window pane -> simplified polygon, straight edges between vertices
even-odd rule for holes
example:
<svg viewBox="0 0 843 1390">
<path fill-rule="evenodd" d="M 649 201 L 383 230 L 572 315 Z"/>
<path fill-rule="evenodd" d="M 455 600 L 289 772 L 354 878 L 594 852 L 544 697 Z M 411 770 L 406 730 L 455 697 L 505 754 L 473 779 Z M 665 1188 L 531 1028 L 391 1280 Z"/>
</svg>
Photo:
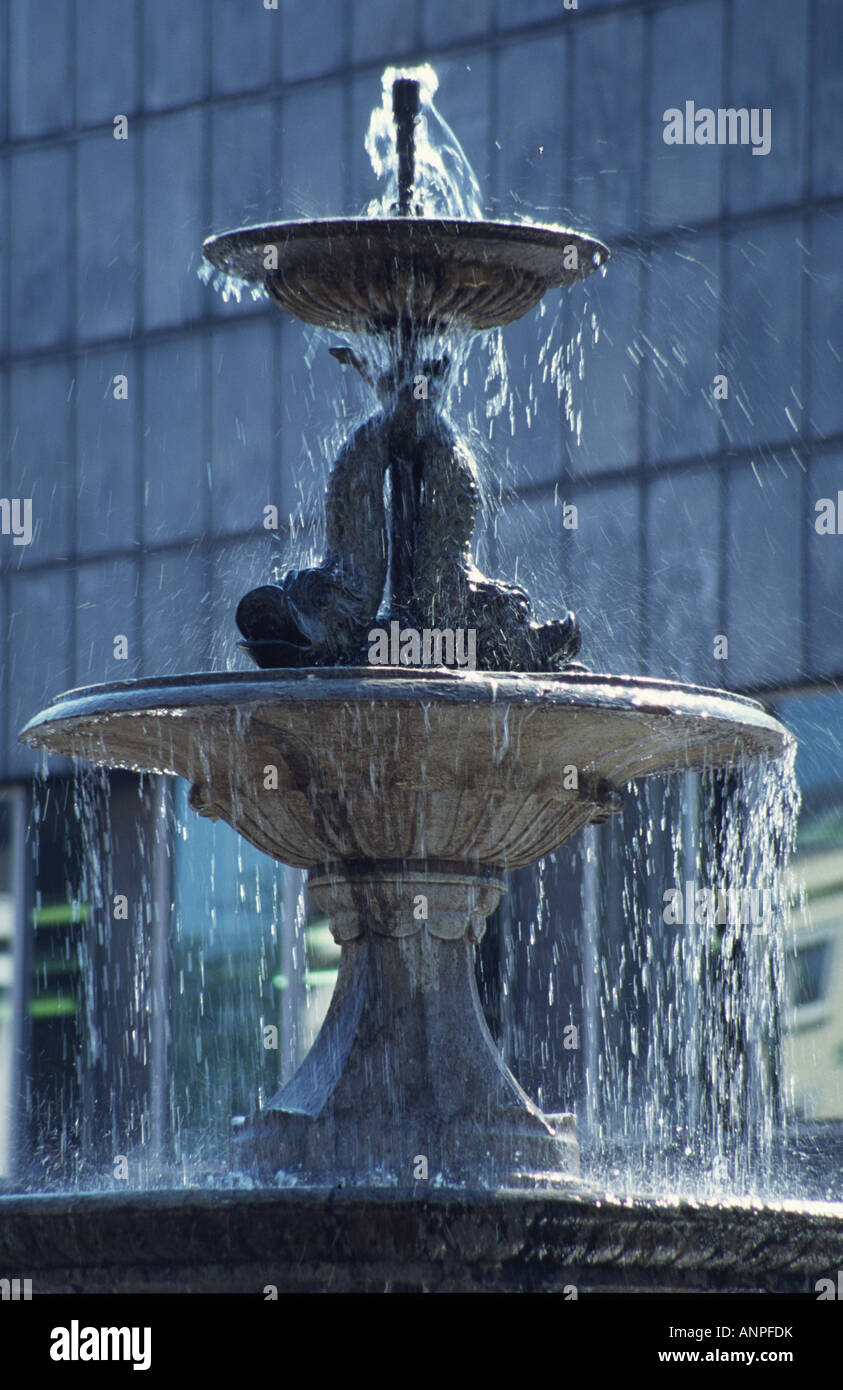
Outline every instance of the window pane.
<svg viewBox="0 0 843 1390">
<path fill-rule="evenodd" d="M 840 771 L 840 750 L 843 745 L 843 695 L 835 692 L 810 694 L 778 702 L 776 712 L 799 739 L 796 768 L 803 800 L 795 869 L 805 895 L 792 914 L 789 947 L 789 1012 L 784 1064 L 792 1086 L 795 1112 L 816 1125 L 808 1133 L 813 1147 L 822 1155 L 825 1145 L 833 1146 L 835 1130 L 830 1122 L 843 1120 L 843 778 Z"/>
<path fill-rule="evenodd" d="M 15 1037 L 20 1022 L 15 1016 L 15 973 L 16 951 L 19 947 L 20 884 L 16 882 L 16 859 L 20 849 L 17 842 L 18 821 L 15 796 L 0 793 L 0 1183 L 10 1175 L 12 1162 L 13 1126 L 13 1091 L 15 1075 Z"/>
</svg>

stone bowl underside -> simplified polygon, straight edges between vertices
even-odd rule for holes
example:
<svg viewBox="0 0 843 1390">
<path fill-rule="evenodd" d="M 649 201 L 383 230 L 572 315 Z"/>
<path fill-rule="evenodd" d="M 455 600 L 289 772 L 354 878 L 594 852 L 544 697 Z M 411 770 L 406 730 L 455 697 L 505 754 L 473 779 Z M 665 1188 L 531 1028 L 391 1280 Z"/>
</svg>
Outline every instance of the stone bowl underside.
<svg viewBox="0 0 843 1390">
<path fill-rule="evenodd" d="M 562 288 L 585 277 L 610 258 L 604 244 L 564 228 L 469 220 L 406 218 L 378 219 L 361 218 L 268 224 L 222 233 L 204 241 L 204 258 L 223 273 L 262 286 L 286 311 L 306 322 L 337 330 L 387 332 L 408 321 L 416 331 L 450 328 L 485 330 L 512 322 L 533 308 L 549 289 Z"/>
<path fill-rule="evenodd" d="M 525 675 L 372 667 L 194 675 L 108 684 L 67 692 L 31 720 L 20 736 L 29 746 L 110 766 L 181 775 L 192 783 L 191 805 L 202 815 L 225 820 L 256 847 L 286 864 L 309 868 L 357 860 L 435 860 L 515 869 L 547 855 L 589 822 L 619 809 L 624 785 L 647 774 L 736 765 L 747 759 L 779 757 L 791 737 L 756 701 L 714 690 L 646 679 L 585 673 Z"/>
</svg>

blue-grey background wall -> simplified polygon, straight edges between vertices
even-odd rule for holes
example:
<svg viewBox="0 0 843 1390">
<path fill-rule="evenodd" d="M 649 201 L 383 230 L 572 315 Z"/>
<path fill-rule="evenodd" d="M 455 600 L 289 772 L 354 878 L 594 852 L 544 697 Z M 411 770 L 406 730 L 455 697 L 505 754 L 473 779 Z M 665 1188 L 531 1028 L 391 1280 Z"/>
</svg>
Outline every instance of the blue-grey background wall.
<svg viewBox="0 0 843 1390">
<path fill-rule="evenodd" d="M 441 78 L 437 103 L 475 165 L 489 214 L 568 222 L 607 240 L 614 254 L 607 274 L 571 291 L 562 306 L 563 334 L 583 333 L 584 380 L 574 382 L 582 441 L 569 435 L 555 389 L 534 367 L 549 324 L 535 313 L 504 333 L 517 403 L 514 434 L 499 420 L 492 441 L 500 475 L 517 492 L 496 524 L 495 566 L 526 578 L 552 614 L 562 594 L 580 612 L 588 664 L 745 688 L 843 672 L 843 537 L 816 533 L 815 502 L 843 488 L 843 9 L 837 0 L 583 0 L 571 11 L 559 0 L 280 0 L 277 11 L 247 0 L 5 0 L 0 37 L 0 364 L 0 497 L 32 498 L 35 534 L 27 547 L 0 535 L 0 778 L 26 777 L 36 761 L 15 734 L 51 695 L 73 684 L 241 664 L 232 617 L 237 598 L 265 572 L 272 556 L 262 509 L 314 513 L 324 480 L 323 440 L 336 426 L 338 403 L 360 404 L 322 343 L 306 363 L 307 332 L 263 302 L 225 303 L 197 278 L 204 236 L 252 220 L 358 212 L 376 191 L 362 141 L 386 63 L 430 60 Z M 695 105 L 771 108 L 772 152 L 664 144 L 664 110 Z M 562 501 L 577 504 L 579 529 L 562 529 Z M 532 375 L 539 406 L 532 429 L 525 421 Z M 713 400 L 715 374 L 728 377 L 729 398 Z M 728 636 L 728 660 L 713 659 L 715 635 Z M 114 400 L 113 377 L 127 376 L 128 399 Z M 115 635 L 127 635 L 128 660 L 114 659 Z M 114 116 L 128 117 L 128 139 L 114 139 Z"/>
</svg>

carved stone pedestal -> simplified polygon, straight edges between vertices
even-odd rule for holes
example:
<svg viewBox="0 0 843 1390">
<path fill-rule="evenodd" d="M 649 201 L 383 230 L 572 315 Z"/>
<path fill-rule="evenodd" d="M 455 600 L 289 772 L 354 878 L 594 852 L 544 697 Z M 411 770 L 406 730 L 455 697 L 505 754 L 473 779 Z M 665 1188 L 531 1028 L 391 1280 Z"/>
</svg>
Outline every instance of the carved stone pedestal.
<svg viewBox="0 0 843 1390">
<path fill-rule="evenodd" d="M 530 1100 L 500 1058 L 483 1017 L 475 981 L 473 951 L 504 888 L 499 878 L 458 865 L 393 864 L 342 865 L 329 873 L 311 872 L 310 883 L 342 949 L 338 983 L 321 1032 L 299 1071 L 260 1112 L 234 1130 L 234 1165 L 267 1180 L 282 1170 L 311 1185 L 366 1181 L 376 1172 L 389 1184 L 410 1185 L 422 1177 L 430 1183 L 512 1185 L 571 1181 L 580 1171 L 574 1115 L 545 1116 Z"/>
</svg>

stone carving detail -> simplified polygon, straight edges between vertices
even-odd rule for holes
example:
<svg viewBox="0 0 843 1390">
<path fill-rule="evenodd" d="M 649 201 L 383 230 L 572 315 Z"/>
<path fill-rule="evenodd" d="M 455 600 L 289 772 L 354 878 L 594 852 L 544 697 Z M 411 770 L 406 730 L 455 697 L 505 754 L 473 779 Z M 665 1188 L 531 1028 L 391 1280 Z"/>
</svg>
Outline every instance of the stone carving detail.
<svg viewBox="0 0 843 1390">
<path fill-rule="evenodd" d="M 486 919 L 494 910 L 505 888 L 503 879 L 457 870 L 436 870 L 420 864 L 415 872 L 408 863 L 390 872 L 388 865 L 379 863 L 376 869 L 360 869 L 355 873 L 349 863 L 332 873 L 311 872 L 308 881 L 319 905 L 330 917 L 332 934 L 339 943 L 356 939 L 369 931 L 382 938 L 399 939 L 424 931 L 441 940 L 458 940 L 466 936 L 471 944 L 478 944 L 486 931 Z"/>
<path fill-rule="evenodd" d="M 533 621 L 530 600 L 524 588 L 484 576 L 472 561 L 471 544 L 479 506 L 476 464 L 467 445 L 448 422 L 439 405 L 449 366 L 447 358 L 426 362 L 397 387 L 389 376 L 376 382 L 382 409 L 351 436 L 335 460 L 326 494 L 326 551 L 319 567 L 289 571 L 280 583 L 260 586 L 242 598 L 235 616 L 247 649 L 260 667 L 367 664 L 368 631 L 396 619 L 403 629 L 475 631 L 476 663 L 479 669 L 533 671 L 561 669 L 572 661 L 580 646 L 580 632 L 573 613 L 540 625 Z M 371 370 L 348 348 L 335 354 L 371 381 Z M 383 486 L 388 469 L 391 477 L 391 527 L 388 541 Z M 392 599 L 389 613 L 379 616 L 389 566 Z M 420 375 L 428 384 L 429 396 L 418 400 L 412 383 Z"/>
<path fill-rule="evenodd" d="M 248 593 L 238 605 L 236 620 L 251 655 L 260 667 L 360 664 L 358 654 L 365 649 L 366 635 L 376 618 L 387 576 L 388 552 L 384 498 L 384 477 L 389 460 L 387 431 L 380 416 L 375 416 L 355 431 L 339 453 L 332 470 L 326 494 L 326 553 L 320 567 L 288 572 L 279 585 L 264 585 Z"/>
</svg>

